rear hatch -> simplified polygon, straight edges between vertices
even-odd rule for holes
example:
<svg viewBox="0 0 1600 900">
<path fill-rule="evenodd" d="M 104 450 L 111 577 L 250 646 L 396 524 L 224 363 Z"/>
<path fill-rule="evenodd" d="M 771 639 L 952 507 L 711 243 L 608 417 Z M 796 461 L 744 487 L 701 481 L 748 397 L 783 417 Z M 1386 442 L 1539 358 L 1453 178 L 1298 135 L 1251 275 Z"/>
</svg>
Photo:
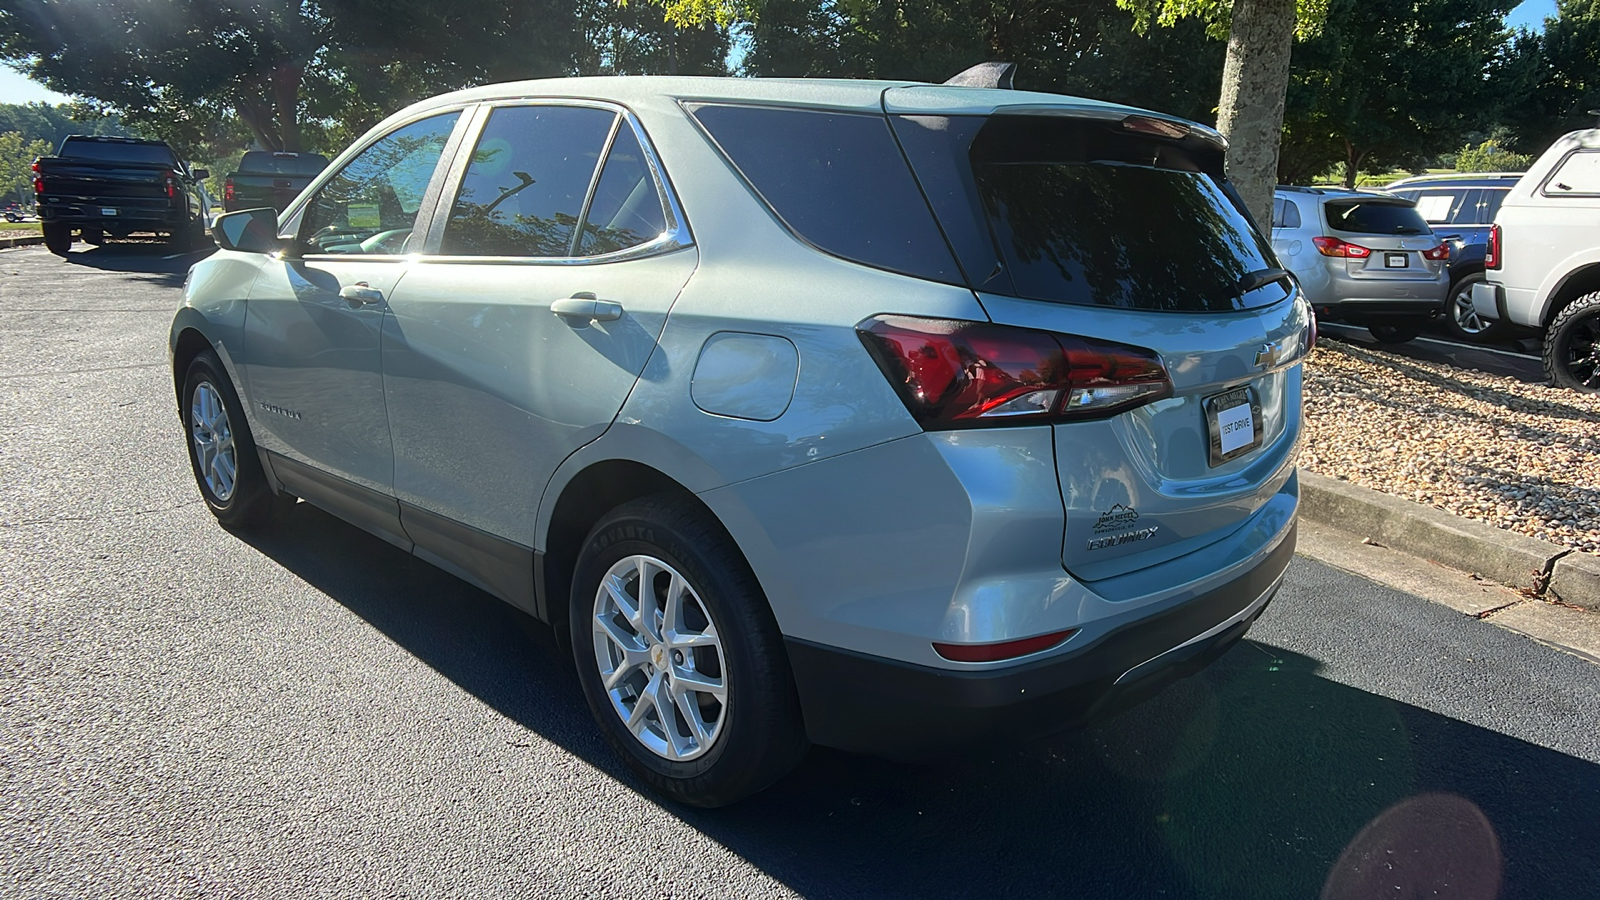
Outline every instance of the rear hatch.
<svg viewBox="0 0 1600 900">
<path fill-rule="evenodd" d="M 1290 474 L 1300 422 L 1300 361 L 1310 319 L 1267 244 L 1222 176 L 1223 144 L 1210 130 L 1124 107 L 1012 92 L 915 87 L 888 90 L 885 109 L 971 284 L 994 322 L 1155 351 L 1172 381 L 1171 395 L 1112 416 L 1054 425 L 1057 469 L 1067 520 L 1062 564 L 1087 582 L 1120 575 L 1192 553 L 1232 533 L 1280 491 Z"/>
<path fill-rule="evenodd" d="M 1345 250 L 1346 272 L 1352 278 L 1358 280 L 1436 281 L 1447 265 L 1448 255 L 1438 251 L 1443 241 L 1436 237 L 1414 203 L 1402 198 L 1373 195 L 1326 200 L 1323 208 L 1330 235 L 1369 252 Z"/>
</svg>

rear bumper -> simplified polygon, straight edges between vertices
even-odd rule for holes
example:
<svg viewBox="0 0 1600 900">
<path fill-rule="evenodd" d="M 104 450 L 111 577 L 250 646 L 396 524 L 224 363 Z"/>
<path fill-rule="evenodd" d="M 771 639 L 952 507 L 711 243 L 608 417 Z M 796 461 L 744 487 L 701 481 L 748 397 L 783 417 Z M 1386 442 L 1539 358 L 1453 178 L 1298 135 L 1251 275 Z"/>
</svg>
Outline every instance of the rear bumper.
<svg viewBox="0 0 1600 900">
<path fill-rule="evenodd" d="M 1319 316 L 1332 320 L 1341 320 L 1357 322 L 1376 321 L 1398 318 L 1433 318 L 1443 313 L 1445 305 L 1443 298 L 1422 300 L 1402 299 L 1347 299 L 1315 304 L 1315 310 Z"/>
<path fill-rule="evenodd" d="M 1251 568 L 1224 584 L 1110 632 L 1079 649 L 1041 661 L 997 670 L 957 671 L 921 666 L 829 647 L 789 637 L 786 643 L 808 731 L 815 744 L 900 759 L 930 758 L 978 747 L 1039 737 L 1086 723 L 1144 700 L 1174 680 L 1198 671 L 1232 647 L 1271 601 L 1292 558 L 1296 542 L 1295 525 L 1290 525 L 1276 546 Z"/>
<path fill-rule="evenodd" d="M 1505 292 L 1502 285 L 1489 282 L 1474 284 L 1472 290 L 1472 299 L 1475 312 L 1481 317 L 1497 320 L 1507 319 L 1506 310 Z"/>
<path fill-rule="evenodd" d="M 182 227 L 187 221 L 186 210 L 164 206 L 149 206 L 150 201 L 131 198 L 107 198 L 102 201 L 49 202 L 39 204 L 39 214 L 42 221 L 67 225 L 71 227 L 96 226 L 109 230 L 126 231 L 141 230 L 171 230 Z M 106 209 L 115 209 L 115 214 L 105 214 Z"/>
</svg>

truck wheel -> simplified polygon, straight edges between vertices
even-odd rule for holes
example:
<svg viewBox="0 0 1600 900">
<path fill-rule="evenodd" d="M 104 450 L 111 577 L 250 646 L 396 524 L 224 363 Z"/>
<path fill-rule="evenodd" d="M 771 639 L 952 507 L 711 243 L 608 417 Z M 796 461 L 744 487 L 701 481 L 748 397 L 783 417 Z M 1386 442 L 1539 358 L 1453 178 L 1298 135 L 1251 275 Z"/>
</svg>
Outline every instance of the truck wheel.
<svg viewBox="0 0 1600 900">
<path fill-rule="evenodd" d="M 80 237 L 84 242 L 94 246 L 100 246 L 104 244 L 106 240 L 106 235 L 103 229 L 96 227 L 85 227 L 80 230 Z"/>
<path fill-rule="evenodd" d="M 59 256 L 66 257 L 73 242 L 70 226 L 62 223 L 47 222 L 42 224 L 41 228 L 47 249 L 52 253 Z"/>
<path fill-rule="evenodd" d="M 643 781 L 671 799 L 701 807 L 727 806 L 764 788 L 798 764 L 808 745 L 781 635 L 756 576 L 722 529 L 693 503 L 666 495 L 629 502 L 606 515 L 591 531 L 577 561 L 571 596 L 570 634 L 579 680 L 592 712 L 611 746 Z"/>
<path fill-rule="evenodd" d="M 1472 302 L 1472 287 L 1487 280 L 1484 272 L 1473 272 L 1463 276 L 1451 285 L 1448 296 L 1446 325 L 1451 334 L 1459 339 L 1476 342 L 1485 342 L 1499 339 L 1506 328 L 1499 320 L 1479 317 Z"/>
<path fill-rule="evenodd" d="M 1552 323 L 1545 337 L 1543 348 L 1543 358 L 1546 374 L 1554 385 L 1588 393 L 1600 393 L 1600 293 L 1593 293 L 1579 298 L 1564 308 Z"/>
</svg>

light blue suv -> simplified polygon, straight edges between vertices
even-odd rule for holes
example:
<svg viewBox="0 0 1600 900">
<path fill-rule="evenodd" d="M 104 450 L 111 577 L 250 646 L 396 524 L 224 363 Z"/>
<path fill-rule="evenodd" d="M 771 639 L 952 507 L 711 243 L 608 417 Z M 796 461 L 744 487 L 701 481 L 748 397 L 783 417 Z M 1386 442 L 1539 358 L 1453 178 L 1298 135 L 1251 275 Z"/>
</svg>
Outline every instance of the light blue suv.
<svg viewBox="0 0 1600 900">
<path fill-rule="evenodd" d="M 1310 310 L 1223 178 L 1224 141 L 1205 127 L 1121 106 L 1003 89 L 884 82 L 602 78 L 504 84 L 440 96 L 397 113 L 347 149 L 285 212 L 241 211 L 218 219 L 219 253 L 192 268 L 171 334 L 172 372 L 199 491 L 225 525 L 269 523 L 274 506 L 298 498 L 332 512 L 552 624 L 570 645 L 584 691 L 609 742 L 644 780 L 667 796 L 708 807 L 740 800 L 789 771 L 811 742 L 904 759 L 1052 733 L 1135 701 L 1225 652 L 1271 600 L 1294 550 L 1303 357 L 1313 336 Z"/>
</svg>

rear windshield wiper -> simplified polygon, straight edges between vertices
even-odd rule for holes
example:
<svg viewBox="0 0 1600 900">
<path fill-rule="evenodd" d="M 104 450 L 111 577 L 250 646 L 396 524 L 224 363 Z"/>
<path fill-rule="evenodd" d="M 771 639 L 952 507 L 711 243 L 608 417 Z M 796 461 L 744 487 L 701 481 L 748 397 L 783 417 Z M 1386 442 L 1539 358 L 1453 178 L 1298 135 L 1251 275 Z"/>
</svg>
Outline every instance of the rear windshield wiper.
<svg viewBox="0 0 1600 900">
<path fill-rule="evenodd" d="M 1236 286 L 1237 295 L 1240 296 L 1275 282 L 1286 280 L 1292 277 L 1290 272 L 1281 268 L 1267 268 L 1248 273 L 1240 277 Z"/>
</svg>

